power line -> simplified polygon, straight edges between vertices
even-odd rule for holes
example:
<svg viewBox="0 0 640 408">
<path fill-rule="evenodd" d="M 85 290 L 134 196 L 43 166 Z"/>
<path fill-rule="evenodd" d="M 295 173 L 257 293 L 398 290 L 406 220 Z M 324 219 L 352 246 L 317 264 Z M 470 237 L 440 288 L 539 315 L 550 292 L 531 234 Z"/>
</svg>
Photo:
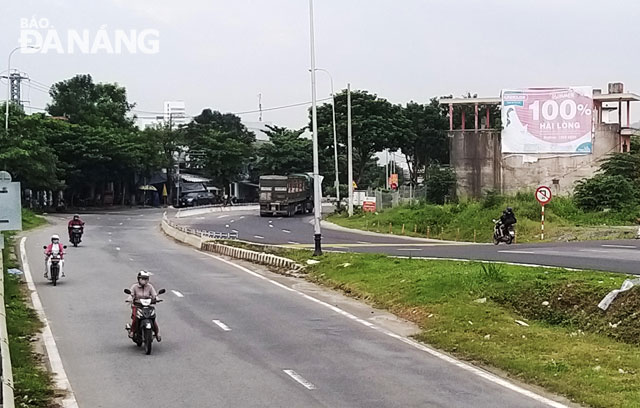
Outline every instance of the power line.
<svg viewBox="0 0 640 408">
<path fill-rule="evenodd" d="M 230 112 L 231 114 L 236 115 L 242 115 L 254 113 L 258 113 L 267 111 L 271 111 L 285 109 L 302 106 L 310 105 L 312 102 L 302 102 L 298 103 L 273 107 L 247 111 L 235 112 Z M 166 112 L 149 111 L 136 109 L 132 109 L 132 112 L 136 112 L 149 114 L 153 114 L 164 115 Z M 327 101 L 333 99 L 330 97 L 326 97 L 328 98 L 318 99 L 319 102 Z M 193 118 L 196 116 L 186 115 L 185 117 Z M 150 118 L 148 117 L 139 117 L 142 118 Z"/>
</svg>

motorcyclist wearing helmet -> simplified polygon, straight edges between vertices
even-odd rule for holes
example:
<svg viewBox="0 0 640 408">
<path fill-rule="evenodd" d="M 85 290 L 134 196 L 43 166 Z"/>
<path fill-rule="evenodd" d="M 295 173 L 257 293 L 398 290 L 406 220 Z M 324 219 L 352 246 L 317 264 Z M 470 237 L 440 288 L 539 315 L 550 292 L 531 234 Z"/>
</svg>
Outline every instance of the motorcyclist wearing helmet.
<svg viewBox="0 0 640 408">
<path fill-rule="evenodd" d="M 500 218 L 501 226 L 500 230 L 503 237 L 507 233 L 510 227 L 517 223 L 515 215 L 511 207 L 507 207 L 503 212 Z"/>
<path fill-rule="evenodd" d="M 45 252 L 45 267 L 44 278 L 48 280 L 48 268 L 47 263 L 49 258 L 52 254 L 54 252 L 54 248 L 57 246 L 58 251 L 62 264 L 64 263 L 64 246 L 60 243 L 60 239 L 59 235 L 55 234 L 51 236 L 51 243 L 46 247 Z M 65 278 L 64 269 L 62 266 L 61 271 L 61 276 Z"/>
<path fill-rule="evenodd" d="M 136 330 L 136 325 L 137 321 L 136 316 L 136 302 L 142 298 L 151 298 L 154 303 L 157 297 L 157 293 L 154 287 L 149 283 L 150 275 L 147 271 L 141 270 L 137 276 L 137 283 L 130 287 L 131 294 L 128 301 L 131 301 L 132 311 L 132 324 L 128 327 L 129 331 L 129 337 L 132 338 Z M 154 318 L 154 331 L 158 342 L 162 341 L 159 332 L 159 328 Z"/>
<path fill-rule="evenodd" d="M 78 225 L 82 227 L 81 232 L 82 234 L 83 232 L 83 228 L 85 224 L 80 218 L 78 214 L 75 214 L 68 224 L 68 230 L 69 240 L 71 241 L 73 227 L 74 225 Z"/>
</svg>

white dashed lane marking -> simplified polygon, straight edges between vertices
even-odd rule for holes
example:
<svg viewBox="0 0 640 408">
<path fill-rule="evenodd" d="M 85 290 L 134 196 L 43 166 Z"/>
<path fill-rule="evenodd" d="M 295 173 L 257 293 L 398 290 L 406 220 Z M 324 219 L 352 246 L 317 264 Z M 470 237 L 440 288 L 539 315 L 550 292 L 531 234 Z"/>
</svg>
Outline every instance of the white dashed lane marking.
<svg viewBox="0 0 640 408">
<path fill-rule="evenodd" d="M 231 329 L 229 327 L 219 320 L 215 320 L 215 319 L 211 321 L 222 329 L 222 330 L 227 331 L 231 331 Z"/>
<path fill-rule="evenodd" d="M 183 299 L 184 295 L 178 291 L 174 290 L 172 290 L 172 293 L 176 296 Z"/>
<path fill-rule="evenodd" d="M 296 372 L 293 370 L 285 369 L 283 371 L 297 382 L 304 386 L 306 388 L 310 390 L 316 389 L 315 385 L 304 378 Z"/>
</svg>

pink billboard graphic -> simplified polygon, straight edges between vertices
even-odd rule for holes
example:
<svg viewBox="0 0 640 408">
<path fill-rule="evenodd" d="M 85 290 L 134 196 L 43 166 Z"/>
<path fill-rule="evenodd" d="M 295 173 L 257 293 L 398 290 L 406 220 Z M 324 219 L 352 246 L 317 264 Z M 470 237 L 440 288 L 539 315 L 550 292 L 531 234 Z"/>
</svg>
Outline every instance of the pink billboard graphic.
<svg viewBox="0 0 640 408">
<path fill-rule="evenodd" d="M 518 90 L 503 90 L 501 106 L 502 124 L 502 153 L 583 153 L 588 154 L 592 152 L 592 119 L 593 103 L 591 87 L 568 87 L 564 88 L 538 88 Z"/>
</svg>

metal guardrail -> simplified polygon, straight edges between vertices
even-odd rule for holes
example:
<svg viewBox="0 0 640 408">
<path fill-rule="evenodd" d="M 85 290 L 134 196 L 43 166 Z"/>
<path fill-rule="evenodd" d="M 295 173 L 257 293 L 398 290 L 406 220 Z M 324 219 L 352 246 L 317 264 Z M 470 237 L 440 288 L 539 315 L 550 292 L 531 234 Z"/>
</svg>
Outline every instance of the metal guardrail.
<svg viewBox="0 0 640 408">
<path fill-rule="evenodd" d="M 2 391 L 2 408 L 14 408 L 15 401 L 14 403 L 13 376 L 10 355 L 8 333 L 6 323 L 6 315 L 4 293 L 4 272 L 2 252 L 0 249 L 0 347 Z M 0 235 L 0 239 L 4 239 L 1 233 Z"/>
<path fill-rule="evenodd" d="M 168 219 L 165 213 L 164 220 L 172 227 L 178 230 L 188 234 L 215 239 L 222 239 L 237 240 L 239 236 L 238 232 L 220 232 L 196 229 L 181 225 L 175 223 Z"/>
</svg>

